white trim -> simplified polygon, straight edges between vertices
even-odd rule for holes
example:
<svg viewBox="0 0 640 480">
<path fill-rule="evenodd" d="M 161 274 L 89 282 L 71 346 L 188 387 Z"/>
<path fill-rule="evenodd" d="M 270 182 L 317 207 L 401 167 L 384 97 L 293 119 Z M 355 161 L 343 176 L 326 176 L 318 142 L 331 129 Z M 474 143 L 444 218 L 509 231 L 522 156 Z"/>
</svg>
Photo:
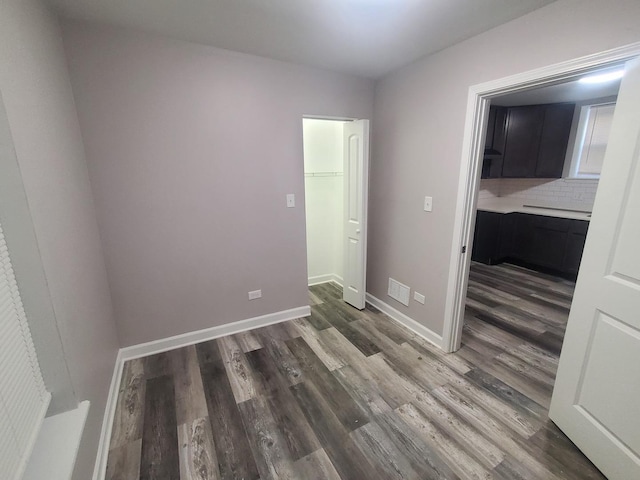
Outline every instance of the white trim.
<svg viewBox="0 0 640 480">
<path fill-rule="evenodd" d="M 321 275 L 308 278 L 308 286 L 312 286 L 330 282 L 334 282 L 341 286 L 343 285 L 343 278 L 336 274 L 327 274 L 325 275 Z"/>
<path fill-rule="evenodd" d="M 390 318 L 436 346 L 442 349 L 442 337 L 423 325 L 379 299 L 369 293 L 366 293 L 366 301 L 371 305 L 387 315 Z"/>
<path fill-rule="evenodd" d="M 82 436 L 90 406 L 90 401 L 83 401 L 75 409 L 45 418 L 36 442 L 33 454 L 30 459 L 22 480 L 40 480 L 44 478 L 51 480 L 69 480 L 72 475 L 80 445 Z"/>
<path fill-rule="evenodd" d="M 118 393 L 125 361 L 150 355 L 214 339 L 220 337 L 250 330 L 307 316 L 312 313 L 309 305 L 251 318 L 166 338 L 127 347 L 120 349 L 117 356 L 107 401 L 93 476 L 93 480 L 104 480 L 106 473 L 106 465 L 113 421 L 114 420 Z"/>
<path fill-rule="evenodd" d="M 46 414 L 51 402 L 52 396 L 50 392 L 46 391 L 44 398 L 44 403 L 41 404 L 38 414 L 38 418 L 40 419 L 38 427 L 32 431 L 26 445 L 25 454 L 22 460 L 22 462 L 18 469 L 18 474 L 16 478 L 23 478 L 33 458 L 38 456 L 37 447 L 40 436 L 44 423 L 46 420 Z"/>
<path fill-rule="evenodd" d="M 104 414 L 94 471 L 93 476 L 93 480 L 104 480 L 106 476 L 106 471 L 109 446 L 115 414 L 117 400 L 121 379 L 124 362 L 122 358 L 122 350 L 119 350 L 117 355 Z"/>
<path fill-rule="evenodd" d="M 136 345 L 131 346 L 120 349 L 123 361 L 129 360 L 159 353 L 199 343 L 220 337 L 234 334 L 298 318 L 305 317 L 311 315 L 309 305 L 287 310 L 229 323 L 197 331 L 182 334 Z"/>
<path fill-rule="evenodd" d="M 626 46 L 587 56 L 470 87 L 468 96 L 461 165 L 454 225 L 447 292 L 445 304 L 445 312 L 442 347 L 447 352 L 453 352 L 459 348 L 461 340 L 464 315 L 464 307 L 471 256 L 469 255 L 473 239 L 473 228 L 475 217 L 481 164 L 483 153 L 484 133 L 486 126 L 489 101 L 493 97 L 526 89 L 574 79 L 594 69 L 621 63 L 640 55 L 640 41 Z M 466 254 L 461 254 L 463 246 L 466 246 Z"/>
</svg>

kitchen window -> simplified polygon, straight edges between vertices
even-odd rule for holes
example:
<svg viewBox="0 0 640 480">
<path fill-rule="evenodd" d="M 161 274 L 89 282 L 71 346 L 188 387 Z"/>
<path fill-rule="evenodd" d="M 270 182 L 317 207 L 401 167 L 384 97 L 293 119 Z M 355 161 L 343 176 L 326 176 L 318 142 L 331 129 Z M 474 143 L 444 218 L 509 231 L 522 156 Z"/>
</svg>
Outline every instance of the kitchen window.
<svg viewBox="0 0 640 480">
<path fill-rule="evenodd" d="M 615 107 L 615 103 L 606 103 L 602 104 L 586 105 L 581 108 L 572 161 L 569 173 L 569 178 L 599 178 L 610 132 Z"/>
</svg>

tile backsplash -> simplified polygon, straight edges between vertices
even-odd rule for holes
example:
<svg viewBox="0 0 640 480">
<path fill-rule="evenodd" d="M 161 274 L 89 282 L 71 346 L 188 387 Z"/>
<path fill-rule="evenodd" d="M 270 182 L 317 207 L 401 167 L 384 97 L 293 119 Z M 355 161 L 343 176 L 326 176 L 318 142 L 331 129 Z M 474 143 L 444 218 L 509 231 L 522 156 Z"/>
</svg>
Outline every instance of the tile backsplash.
<svg viewBox="0 0 640 480">
<path fill-rule="evenodd" d="M 484 200 L 500 197 L 520 200 L 524 203 L 538 204 L 548 206 L 560 206 L 585 209 L 591 211 L 593 206 L 598 183 L 598 179 L 503 179 L 482 179 L 480 186 L 479 199 Z"/>
</svg>

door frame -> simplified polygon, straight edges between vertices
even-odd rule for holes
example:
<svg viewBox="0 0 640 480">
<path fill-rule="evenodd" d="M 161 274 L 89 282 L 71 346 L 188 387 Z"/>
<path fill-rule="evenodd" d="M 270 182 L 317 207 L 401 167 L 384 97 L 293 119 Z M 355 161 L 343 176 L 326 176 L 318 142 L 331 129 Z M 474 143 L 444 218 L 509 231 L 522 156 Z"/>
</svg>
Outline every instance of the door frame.
<svg viewBox="0 0 640 480">
<path fill-rule="evenodd" d="M 467 108 L 462 148 L 462 158 L 458 189 L 445 309 L 442 349 L 447 352 L 453 352 L 460 348 L 464 321 L 465 303 L 471 259 L 470 251 L 473 241 L 477 201 L 483 157 L 483 151 L 490 99 L 534 87 L 543 87 L 574 79 L 594 70 L 623 63 L 640 55 L 640 41 L 625 46 L 586 56 L 484 83 L 471 86 L 468 95 Z"/>
<path fill-rule="evenodd" d="M 368 246 L 368 213 L 369 191 L 369 173 L 371 160 L 370 155 L 371 131 L 369 127 L 368 138 L 369 143 L 367 146 L 366 170 L 367 170 L 366 181 L 362 188 L 363 204 L 364 211 L 363 216 L 367 226 L 364 239 L 364 267 L 365 281 L 364 288 L 366 293 L 366 282 Z M 308 119 L 323 120 L 343 122 L 351 122 L 359 120 L 367 120 L 371 125 L 371 120 L 366 118 L 362 118 L 338 116 L 302 114 L 302 119 Z M 305 269 L 308 269 L 308 251 L 307 232 L 306 201 L 306 185 L 304 175 L 304 130 L 302 130 L 302 140 L 303 182 L 304 204 L 305 208 L 304 212 L 305 232 Z M 307 272 L 306 279 L 308 285 L 308 270 Z M 341 222 L 345 219 L 341 217 Z M 344 254 L 344 244 L 343 246 L 343 256 Z"/>
</svg>

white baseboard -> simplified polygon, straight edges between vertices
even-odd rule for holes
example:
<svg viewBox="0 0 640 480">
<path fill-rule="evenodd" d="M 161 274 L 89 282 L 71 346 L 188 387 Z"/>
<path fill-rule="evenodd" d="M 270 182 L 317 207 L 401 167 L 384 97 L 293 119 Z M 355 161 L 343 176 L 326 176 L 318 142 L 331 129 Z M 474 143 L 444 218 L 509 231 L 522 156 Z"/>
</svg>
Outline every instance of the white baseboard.
<svg viewBox="0 0 640 480">
<path fill-rule="evenodd" d="M 122 357 L 123 361 L 159 353 L 174 349 L 249 330 L 266 326 L 273 324 L 308 316 L 311 315 L 309 305 L 229 323 L 201 330 L 178 335 L 166 338 L 127 347 L 121 349 Z"/>
<path fill-rule="evenodd" d="M 442 336 L 437 334 L 431 330 L 379 299 L 368 293 L 366 295 L 366 301 L 373 306 L 384 313 L 392 319 L 420 336 L 436 346 L 442 349 Z"/>
<path fill-rule="evenodd" d="M 121 348 L 117 355 L 105 409 L 99 442 L 97 455 L 92 480 L 104 480 L 106 476 L 106 471 L 109 446 L 112 430 L 112 426 L 115 415 L 116 406 L 121 380 L 124 362 L 121 355 L 122 351 Z"/>
<path fill-rule="evenodd" d="M 327 274 L 325 275 L 321 275 L 308 278 L 308 286 L 312 286 L 329 282 L 334 282 L 341 286 L 343 285 L 343 278 L 336 274 Z"/>
<path fill-rule="evenodd" d="M 311 315 L 310 306 L 309 305 L 247 319 L 154 341 L 131 346 L 120 349 L 117 356 L 104 415 L 99 447 L 93 476 L 93 480 L 104 480 L 106 473 L 106 466 L 112 427 L 123 368 L 125 361 L 211 340 L 220 337 L 238 333 Z"/>
</svg>

